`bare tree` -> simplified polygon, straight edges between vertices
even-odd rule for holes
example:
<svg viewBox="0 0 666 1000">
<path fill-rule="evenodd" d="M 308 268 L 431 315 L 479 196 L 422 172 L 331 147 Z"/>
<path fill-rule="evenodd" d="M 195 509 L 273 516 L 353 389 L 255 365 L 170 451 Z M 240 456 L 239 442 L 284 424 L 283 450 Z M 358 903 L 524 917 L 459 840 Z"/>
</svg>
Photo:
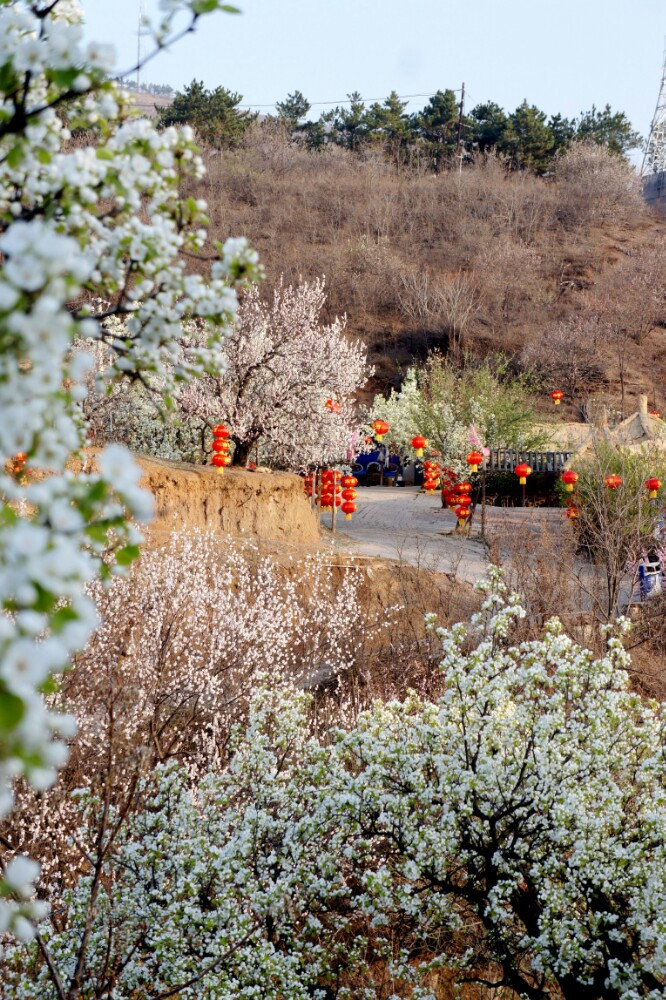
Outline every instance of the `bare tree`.
<svg viewBox="0 0 666 1000">
<path fill-rule="evenodd" d="M 436 280 L 427 270 L 410 272 L 402 276 L 403 293 L 401 303 L 403 313 L 424 329 L 448 331 L 450 348 L 453 354 L 459 353 L 466 334 L 479 311 L 481 297 L 475 278 L 469 273 L 459 270 L 441 280 Z"/>
</svg>

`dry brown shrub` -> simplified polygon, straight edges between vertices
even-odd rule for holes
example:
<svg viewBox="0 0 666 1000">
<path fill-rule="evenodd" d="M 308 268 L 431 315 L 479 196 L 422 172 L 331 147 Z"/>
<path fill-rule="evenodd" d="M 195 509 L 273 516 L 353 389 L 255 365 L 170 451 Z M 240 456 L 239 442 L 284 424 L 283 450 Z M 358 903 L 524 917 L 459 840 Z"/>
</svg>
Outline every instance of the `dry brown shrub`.
<svg viewBox="0 0 666 1000">
<path fill-rule="evenodd" d="M 196 191 L 208 199 L 214 239 L 242 233 L 258 248 L 267 272 L 267 295 L 282 274 L 288 282 L 326 276 L 329 316 L 347 314 L 350 334 L 361 336 L 368 345 L 377 371 L 374 386 L 381 389 L 400 376 L 400 371 L 435 346 L 445 349 L 452 344 L 451 324 L 434 310 L 412 310 L 404 283 L 427 274 L 433 288 L 459 280 L 480 291 L 481 305 L 463 335 L 466 350 L 482 355 L 492 350 L 510 354 L 543 341 L 543 330 L 575 317 L 584 305 L 579 293 L 609 273 L 621 296 L 624 276 L 611 265 L 618 242 L 625 240 L 627 248 L 652 246 L 655 223 L 636 200 L 636 188 L 622 163 L 600 150 L 578 147 L 559 162 L 553 177 L 544 178 L 509 170 L 500 158 L 487 155 L 463 170 L 432 174 L 416 169 L 397 172 L 376 149 L 359 156 L 335 146 L 313 153 L 268 128 L 251 129 L 242 148 L 205 157 L 209 171 Z M 633 366 L 652 348 L 640 344 Z M 610 362 L 610 348 L 601 344 L 601 362 Z"/>
</svg>

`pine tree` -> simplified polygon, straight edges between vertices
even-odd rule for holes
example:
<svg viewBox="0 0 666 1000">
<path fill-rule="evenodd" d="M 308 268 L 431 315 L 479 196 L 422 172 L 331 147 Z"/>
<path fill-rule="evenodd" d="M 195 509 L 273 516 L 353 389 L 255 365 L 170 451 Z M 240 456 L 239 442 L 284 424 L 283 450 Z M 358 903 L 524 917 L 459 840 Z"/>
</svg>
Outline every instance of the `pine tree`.
<svg viewBox="0 0 666 1000">
<path fill-rule="evenodd" d="M 546 115 L 535 106 L 529 105 L 525 99 L 520 106 L 509 117 L 501 147 L 510 156 L 513 166 L 520 169 L 530 169 L 542 174 L 548 167 L 552 159 L 555 144 L 553 134 L 546 121 Z"/>
<path fill-rule="evenodd" d="M 333 127 L 332 138 L 335 143 L 353 151 L 358 151 L 367 140 L 369 131 L 369 124 L 364 103 L 359 92 L 355 91 L 347 94 L 350 104 L 349 108 L 337 107 L 332 111 L 322 115 L 322 121 L 330 121 Z"/>
<path fill-rule="evenodd" d="M 221 87 L 211 91 L 204 89 L 203 82 L 193 80 L 185 90 L 176 94 L 171 105 L 163 110 L 158 123 L 163 126 L 189 124 L 196 132 L 200 142 L 219 148 L 231 148 L 239 143 L 246 131 L 256 118 L 256 114 L 237 109 L 243 96 Z"/>
<path fill-rule="evenodd" d="M 412 127 L 415 134 L 421 141 L 425 151 L 432 159 L 435 169 L 439 170 L 446 160 L 451 162 L 456 153 L 459 115 L 459 107 L 454 90 L 447 89 L 443 92 L 439 89 L 423 110 L 412 117 Z M 469 130 L 465 128 L 463 135 Z"/>
<path fill-rule="evenodd" d="M 391 157 L 398 166 L 402 160 L 404 152 L 413 138 L 410 117 L 404 114 L 407 102 L 401 101 L 396 91 L 392 91 L 382 104 L 376 103 L 372 105 L 367 114 L 367 119 L 370 133 L 375 141 L 384 143 Z"/>
<path fill-rule="evenodd" d="M 492 149 L 501 149 L 508 122 L 507 117 L 503 109 L 495 103 L 489 101 L 476 106 L 470 113 L 470 127 L 469 138 L 474 146 L 482 153 L 486 152 Z"/>
<path fill-rule="evenodd" d="M 311 105 L 299 90 L 295 90 L 293 94 L 288 94 L 285 100 L 281 102 L 277 102 L 275 106 L 280 120 L 284 122 L 287 127 L 292 130 L 297 128 L 302 119 L 309 113 Z"/>
<path fill-rule="evenodd" d="M 596 143 L 603 146 L 616 155 L 625 156 L 628 151 L 641 145 L 642 139 L 639 133 L 633 130 L 630 122 L 623 111 L 613 113 L 608 103 L 601 112 L 593 105 L 590 111 L 582 112 L 577 124 L 575 135 L 577 139 L 591 139 Z"/>
</svg>

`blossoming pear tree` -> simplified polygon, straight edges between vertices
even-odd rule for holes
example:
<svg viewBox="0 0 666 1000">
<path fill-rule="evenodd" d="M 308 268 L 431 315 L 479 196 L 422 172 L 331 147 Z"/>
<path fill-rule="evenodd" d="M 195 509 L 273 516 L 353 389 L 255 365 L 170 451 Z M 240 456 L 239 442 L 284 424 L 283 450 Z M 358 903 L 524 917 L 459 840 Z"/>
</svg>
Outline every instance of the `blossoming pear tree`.
<svg viewBox="0 0 666 1000">
<path fill-rule="evenodd" d="M 114 57 L 109 45 L 83 45 L 82 12 L 75 0 L 6 0 L 0 6 L 0 249 L 0 456 L 3 465 L 19 452 L 39 475 L 15 476 L 7 465 L 0 478 L 0 815 L 11 808 L 11 783 L 20 773 L 37 788 L 50 785 L 65 757 L 64 737 L 71 733 L 71 720 L 45 710 L 43 695 L 76 649 L 82 648 L 97 618 L 83 585 L 102 573 L 115 572 L 137 556 L 137 536 L 127 520 L 150 518 L 151 500 L 138 486 L 139 473 L 126 450 L 113 445 L 102 452 L 95 475 L 78 475 L 67 468 L 70 457 L 86 442 L 81 383 L 90 359 L 69 349 L 75 339 L 104 342 L 111 360 L 99 377 L 100 388 L 120 377 L 140 379 L 147 373 L 168 374 L 173 342 L 185 320 L 204 319 L 208 333 L 205 342 L 192 346 L 166 381 L 165 396 L 172 394 L 176 381 L 219 369 L 222 342 L 236 309 L 236 286 L 257 273 L 256 257 L 240 239 L 218 246 L 208 276 L 186 274 L 183 251 L 200 252 L 206 239 L 205 204 L 179 195 L 186 180 L 201 176 L 203 167 L 188 129 L 159 131 L 134 113 L 127 96 L 108 77 Z M 21 900 L 28 896 L 35 869 L 26 859 L 17 859 L 0 889 L 0 926 L 26 932 Z M 185 31 L 192 29 L 202 14 L 226 6 L 214 0 L 163 0 L 161 21 L 152 28 L 156 49 L 171 44 L 178 14 L 186 17 Z M 100 321 L 112 314 L 124 317 L 126 332 L 121 339 L 108 333 Z M 74 130 L 85 138 L 70 142 Z"/>
<path fill-rule="evenodd" d="M 147 806 L 118 827 L 117 839 L 106 852 L 96 906 L 89 905 L 94 880 L 83 877 L 60 900 L 57 920 L 41 921 L 39 940 L 7 947 L 5 976 L 18 997 L 116 996 L 135 997 L 252 996 L 252 983 L 263 982 L 265 996 L 324 996 L 334 982 L 340 998 L 379 996 L 376 974 L 382 962 L 393 996 L 434 1000 L 439 985 L 476 983 L 498 998 L 510 994 L 532 1000 L 659 1000 L 666 989 L 666 769 L 663 708 L 631 692 L 621 635 L 606 628 L 607 650 L 601 658 L 572 642 L 554 619 L 539 639 L 516 644 L 511 634 L 525 614 L 516 595 L 508 595 L 499 570 L 491 569 L 480 612 L 467 624 L 439 630 L 446 691 L 436 702 L 416 697 L 374 706 L 348 728 L 313 736 L 306 697 L 284 689 L 257 693 L 245 728 L 236 729 L 230 762 L 195 780 L 174 763 L 159 767 L 143 784 Z M 87 981 L 103 991 L 78 994 L 71 985 L 84 942 Z M 93 801 L 88 792 L 82 798 L 82 838 Z"/>
<path fill-rule="evenodd" d="M 430 955 L 432 966 L 453 961 L 460 979 L 535 999 L 557 996 L 570 1000 L 632 1000 L 662 997 L 666 986 L 666 772 L 663 706 L 647 702 L 631 691 L 621 636 L 607 626 L 607 653 L 600 659 L 568 639 L 557 619 L 550 622 L 542 639 L 511 645 L 511 628 L 525 614 L 516 595 L 508 597 L 499 569 L 492 569 L 485 589 L 485 602 L 471 624 L 440 630 L 447 692 L 434 704 L 413 698 L 376 708 L 344 740 L 349 776 L 344 800 L 362 843 L 371 840 L 382 852 L 382 877 L 371 884 L 366 907 L 393 908 L 418 924 L 423 939 L 441 940 L 441 952 Z"/>
</svg>

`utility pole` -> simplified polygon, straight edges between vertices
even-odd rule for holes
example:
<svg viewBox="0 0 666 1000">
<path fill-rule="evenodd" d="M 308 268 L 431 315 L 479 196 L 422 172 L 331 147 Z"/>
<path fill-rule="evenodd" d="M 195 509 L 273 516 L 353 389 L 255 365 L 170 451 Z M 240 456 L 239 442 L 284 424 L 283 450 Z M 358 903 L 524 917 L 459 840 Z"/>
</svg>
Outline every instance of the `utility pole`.
<svg viewBox="0 0 666 1000">
<path fill-rule="evenodd" d="M 461 91 L 461 99 L 459 109 L 459 114 L 457 134 L 457 144 L 459 159 L 459 174 L 462 170 L 463 153 L 462 148 L 462 129 L 464 109 L 465 88 L 465 84 L 463 80 Z"/>
</svg>

